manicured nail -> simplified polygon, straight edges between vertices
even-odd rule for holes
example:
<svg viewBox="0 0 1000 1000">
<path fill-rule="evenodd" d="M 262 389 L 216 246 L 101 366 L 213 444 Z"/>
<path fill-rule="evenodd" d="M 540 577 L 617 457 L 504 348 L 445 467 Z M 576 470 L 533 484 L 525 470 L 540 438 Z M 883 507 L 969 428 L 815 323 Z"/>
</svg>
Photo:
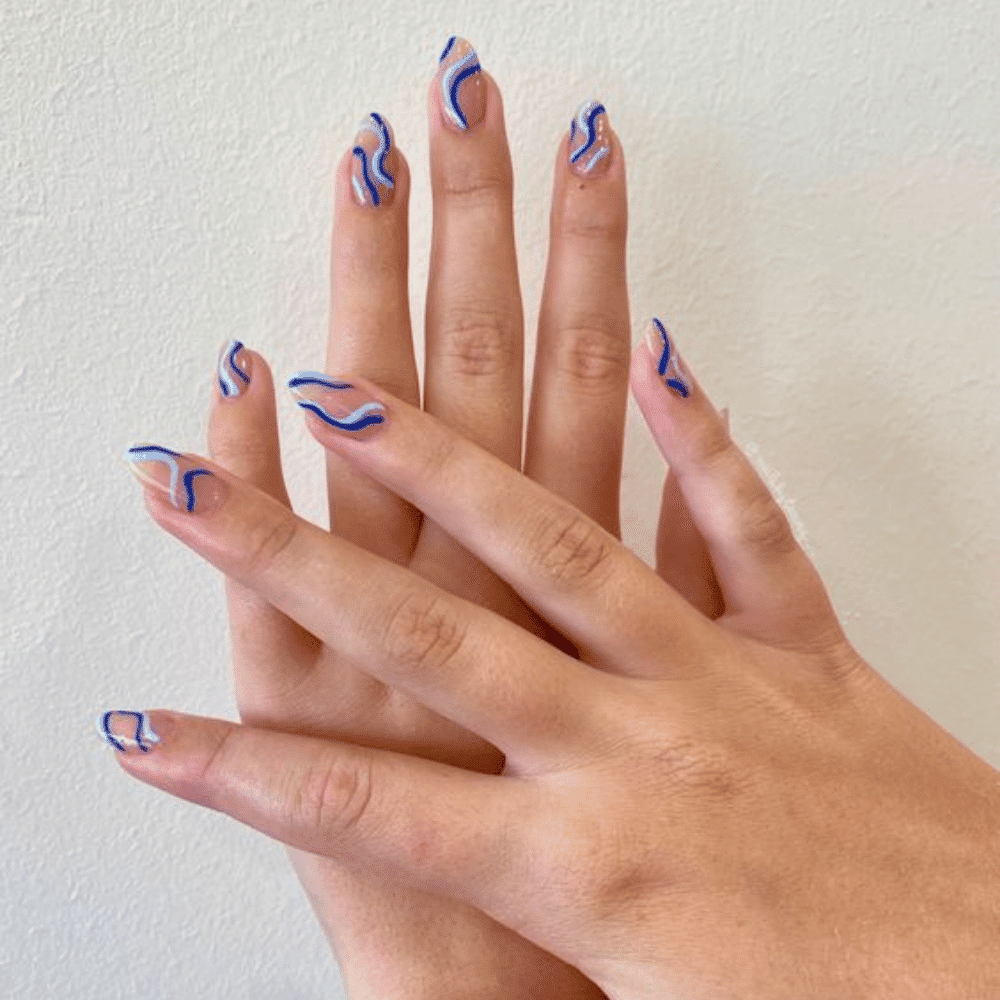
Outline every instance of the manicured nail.
<svg viewBox="0 0 1000 1000">
<path fill-rule="evenodd" d="M 385 118 L 374 112 L 362 121 L 354 141 L 351 180 L 357 204 L 377 207 L 390 205 L 394 196 L 395 180 L 394 176 L 395 164 L 394 146 L 392 132 Z"/>
<path fill-rule="evenodd" d="M 645 342 L 660 379 L 663 383 L 677 394 L 685 398 L 690 395 L 691 387 L 690 377 L 684 370 L 679 356 L 663 323 L 657 318 L 653 318 L 647 326 L 644 335 Z"/>
<path fill-rule="evenodd" d="M 234 339 L 228 341 L 223 347 L 218 357 L 217 372 L 219 386 L 222 396 L 228 398 L 234 398 L 240 396 L 249 385 L 251 380 L 250 369 L 250 357 L 242 342 Z"/>
<path fill-rule="evenodd" d="M 106 712 L 99 716 L 96 723 L 98 732 L 103 739 L 118 752 L 127 754 L 130 750 L 137 749 L 143 753 L 147 753 L 157 744 L 161 742 L 161 738 L 153 729 L 148 715 L 142 712 L 114 710 Z"/>
<path fill-rule="evenodd" d="M 354 384 L 314 372 L 301 372 L 292 376 L 286 384 L 293 393 L 299 406 L 317 417 L 327 426 L 350 436 L 366 440 L 379 432 L 387 419 L 388 413 L 386 407 Z"/>
<path fill-rule="evenodd" d="M 166 498 L 176 509 L 199 514 L 210 513 L 219 508 L 225 497 L 225 485 L 221 479 L 201 464 L 200 460 L 156 445 L 143 444 L 132 447 L 126 452 L 126 457 L 134 474 L 144 485 L 153 489 Z"/>
<path fill-rule="evenodd" d="M 610 126 L 607 113 L 603 104 L 595 99 L 584 103 L 579 107 L 571 123 L 569 142 L 569 163 L 571 168 L 578 176 L 586 178 L 602 175 L 608 168 L 611 161 L 611 151 Z"/>
<path fill-rule="evenodd" d="M 468 41 L 457 36 L 451 36 L 445 46 L 439 59 L 439 71 L 442 115 L 445 125 L 455 131 L 462 132 L 471 130 L 482 121 L 485 115 L 486 88 L 477 54 Z"/>
</svg>

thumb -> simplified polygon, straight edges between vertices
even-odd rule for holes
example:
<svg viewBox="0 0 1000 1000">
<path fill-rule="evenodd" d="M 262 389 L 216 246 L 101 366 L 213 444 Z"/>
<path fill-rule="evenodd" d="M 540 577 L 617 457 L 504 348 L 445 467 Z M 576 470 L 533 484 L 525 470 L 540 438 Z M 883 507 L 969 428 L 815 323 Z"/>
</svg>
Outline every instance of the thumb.
<svg viewBox="0 0 1000 1000">
<path fill-rule="evenodd" d="M 511 830 L 502 818 L 518 806 L 511 802 L 517 779 L 476 774 L 427 760 L 325 740 L 263 730 L 224 721 L 159 710 L 106 712 L 97 721 L 99 733 L 116 750 L 119 763 L 131 776 L 177 796 L 224 813 L 288 845 L 343 862 L 346 866 L 462 900 L 489 912 L 507 894 L 498 883 L 497 856 L 512 851 Z"/>
</svg>

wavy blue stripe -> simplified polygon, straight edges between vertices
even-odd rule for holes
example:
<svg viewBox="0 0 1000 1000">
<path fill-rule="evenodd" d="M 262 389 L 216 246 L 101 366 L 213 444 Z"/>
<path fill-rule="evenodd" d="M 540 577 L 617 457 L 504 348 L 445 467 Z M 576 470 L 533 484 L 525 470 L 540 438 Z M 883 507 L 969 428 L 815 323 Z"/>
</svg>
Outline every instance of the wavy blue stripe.
<svg viewBox="0 0 1000 1000">
<path fill-rule="evenodd" d="M 379 146 L 372 158 L 372 167 L 378 181 L 389 189 L 394 188 L 394 179 L 387 169 L 386 162 L 391 146 L 391 137 L 387 126 L 383 118 L 378 114 L 373 112 L 369 115 L 378 129 L 373 129 L 379 140 Z"/>
<path fill-rule="evenodd" d="M 581 131 L 585 133 L 585 143 L 570 156 L 570 162 L 574 163 L 590 150 L 596 141 L 595 121 L 598 116 L 606 112 L 605 107 L 596 101 L 591 107 L 588 113 L 586 108 L 578 114 L 574 122 L 579 121 Z"/>
<path fill-rule="evenodd" d="M 366 152 L 362 146 L 358 145 L 353 148 L 353 154 L 361 161 L 362 180 L 367 188 L 373 205 L 377 207 L 380 202 L 380 197 L 377 188 L 370 175 L 368 165 L 368 157 Z"/>
<path fill-rule="evenodd" d="M 176 461 L 181 455 L 169 449 L 159 446 L 138 446 L 129 449 L 127 454 L 130 460 L 139 462 L 148 461 L 154 461 L 166 465 L 170 471 L 170 497 L 172 505 L 177 506 L 176 491 L 179 474 L 179 467 Z"/>
<path fill-rule="evenodd" d="M 445 97 L 445 111 L 454 122 L 463 130 L 468 130 L 469 125 L 457 102 L 458 89 L 465 80 L 482 70 L 474 50 L 470 50 L 464 57 L 449 68 L 442 80 L 442 90 Z"/>
<path fill-rule="evenodd" d="M 186 508 L 188 512 L 192 512 L 195 507 L 196 498 L 193 486 L 193 481 L 195 477 L 205 475 L 213 475 L 209 470 L 199 468 L 187 471 L 183 477 L 183 483 L 186 493 Z"/>
<path fill-rule="evenodd" d="M 240 395 L 240 388 L 233 375 L 249 385 L 250 377 L 236 365 L 236 355 L 245 347 L 239 340 L 231 340 L 229 350 L 221 357 L 218 372 L 218 381 L 224 397 L 236 396 Z"/>
<path fill-rule="evenodd" d="M 452 35 L 448 40 L 444 49 L 439 58 L 439 63 L 443 62 L 447 58 L 457 39 L 458 36 Z"/>
<path fill-rule="evenodd" d="M 152 748 L 143 742 L 144 737 L 150 744 L 159 742 L 159 738 L 150 728 L 145 714 L 132 711 L 113 710 L 104 713 L 101 719 L 102 736 L 119 752 L 125 752 L 127 748 L 125 743 L 113 733 L 110 727 L 111 717 L 117 715 L 135 718 L 135 733 L 131 740 L 144 752 L 148 752 Z"/>
<path fill-rule="evenodd" d="M 353 384 L 345 382 L 335 382 L 322 373 L 308 371 L 304 371 L 291 376 L 287 383 L 288 388 L 293 389 L 299 386 L 308 385 L 319 385 L 331 389 L 343 390 L 355 388 Z"/>
<path fill-rule="evenodd" d="M 373 403 L 365 404 L 346 417 L 339 419 L 332 416 L 319 404 L 309 400 L 299 400 L 298 405 L 302 408 L 308 410 L 330 425 L 342 431 L 355 432 L 362 430 L 369 426 L 384 423 L 384 415 L 380 412 L 370 412 L 374 409 L 384 410 L 381 404 Z"/>
<path fill-rule="evenodd" d="M 664 346 L 658 365 L 658 374 L 662 377 L 666 376 L 665 384 L 679 393 L 686 399 L 690 393 L 690 388 L 683 379 L 671 346 L 668 334 L 664 325 L 659 319 L 654 317 L 653 322 L 659 333 Z M 673 367 L 673 376 L 669 375 L 667 370 Z"/>
</svg>

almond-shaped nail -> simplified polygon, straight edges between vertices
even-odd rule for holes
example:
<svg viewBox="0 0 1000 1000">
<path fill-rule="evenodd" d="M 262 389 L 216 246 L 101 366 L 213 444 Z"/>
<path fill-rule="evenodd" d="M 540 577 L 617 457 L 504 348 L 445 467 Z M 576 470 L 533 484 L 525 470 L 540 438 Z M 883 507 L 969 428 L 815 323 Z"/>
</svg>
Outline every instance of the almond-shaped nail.
<svg viewBox="0 0 1000 1000">
<path fill-rule="evenodd" d="M 225 399 L 239 397 L 251 383 L 251 371 L 250 356 L 243 343 L 232 338 L 224 345 L 219 354 L 217 365 L 217 375 L 220 392 Z"/>
<path fill-rule="evenodd" d="M 469 131 L 477 126 L 485 117 L 486 88 L 479 59 L 471 44 L 463 38 L 451 35 L 439 58 L 439 76 L 442 117 L 446 126 L 457 132 Z"/>
<path fill-rule="evenodd" d="M 126 457 L 132 471 L 143 484 L 159 493 L 177 509 L 190 513 L 205 514 L 216 510 L 224 503 L 226 487 L 222 480 L 202 464 L 201 460 L 157 445 L 141 444 L 128 449 Z"/>
<path fill-rule="evenodd" d="M 578 176 L 586 178 L 598 176 L 606 172 L 611 162 L 612 145 L 610 135 L 610 126 L 605 106 L 597 100 L 589 100 L 580 105 L 571 123 L 568 150 L 570 167 Z"/>
<path fill-rule="evenodd" d="M 395 150 L 392 131 L 386 119 L 380 114 L 372 112 L 361 123 L 353 144 L 352 154 L 351 181 L 355 199 L 358 204 L 379 207 L 387 206 L 392 203 L 395 189 Z"/>
<path fill-rule="evenodd" d="M 117 751 L 124 754 L 137 750 L 143 753 L 149 753 L 157 743 L 161 743 L 161 738 L 154 730 L 149 716 L 145 712 L 120 710 L 114 710 L 101 713 L 96 722 L 97 731 L 102 738 Z"/>
<path fill-rule="evenodd" d="M 679 355 L 664 324 L 654 316 L 645 329 L 644 339 L 653 365 L 661 382 L 679 396 L 687 398 L 691 391 L 691 379 L 684 369 Z"/>
<path fill-rule="evenodd" d="M 307 371 L 292 375 L 287 384 L 302 409 L 313 414 L 326 426 L 349 437 L 366 440 L 380 432 L 386 423 L 388 412 L 385 406 L 361 388 L 350 382 L 330 377 L 321 373 Z"/>
</svg>

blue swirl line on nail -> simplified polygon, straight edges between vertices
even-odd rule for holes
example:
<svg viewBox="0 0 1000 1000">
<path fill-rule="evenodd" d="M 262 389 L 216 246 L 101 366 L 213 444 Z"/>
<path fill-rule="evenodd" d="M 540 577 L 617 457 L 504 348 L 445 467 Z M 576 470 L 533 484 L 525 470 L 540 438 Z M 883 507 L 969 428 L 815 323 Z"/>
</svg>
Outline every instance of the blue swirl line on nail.
<svg viewBox="0 0 1000 1000">
<path fill-rule="evenodd" d="M 160 738 L 151 728 L 148 718 L 144 713 L 129 711 L 112 710 L 104 713 L 100 718 L 99 727 L 104 739 L 120 752 L 125 752 L 128 745 L 133 743 L 144 752 L 149 752 L 151 745 L 160 742 Z M 135 720 L 135 732 L 131 738 L 118 736 L 112 732 L 110 725 L 113 716 L 121 716 L 130 717 Z"/>
<path fill-rule="evenodd" d="M 180 509 L 177 494 L 178 483 L 181 478 L 180 469 L 177 461 L 182 455 L 169 449 L 158 446 L 149 445 L 130 448 L 127 453 L 128 460 L 136 463 L 155 462 L 166 465 L 170 471 L 170 486 L 169 490 L 171 503 L 175 508 Z M 189 513 L 195 509 L 195 498 L 192 482 L 197 475 L 213 475 L 208 469 L 197 468 L 184 473 L 183 482 L 186 493 L 185 507 Z"/>
<path fill-rule="evenodd" d="M 326 423 L 341 431 L 352 432 L 358 432 L 370 426 L 383 423 L 385 419 L 384 414 L 384 406 L 376 402 L 370 402 L 362 405 L 350 414 L 343 418 L 337 418 L 324 409 L 320 404 L 310 400 L 298 400 L 298 406 L 313 413 Z"/>
<path fill-rule="evenodd" d="M 449 67 L 442 79 L 442 95 L 444 99 L 444 110 L 453 123 L 463 130 L 469 130 L 469 125 L 467 119 L 458 104 L 458 92 L 461 85 L 465 80 L 476 74 L 481 72 L 481 66 L 474 50 L 470 50 L 464 57 Z"/>
<path fill-rule="evenodd" d="M 189 471 L 183 475 L 183 483 L 186 493 L 186 508 L 188 512 L 194 512 L 196 501 L 196 497 L 193 486 L 193 481 L 196 477 L 205 475 L 209 476 L 213 474 L 207 469 L 197 468 Z"/>
<path fill-rule="evenodd" d="M 666 328 L 660 320 L 654 317 L 652 321 L 659 332 L 663 345 L 663 350 L 658 365 L 658 374 L 663 378 L 666 385 L 686 399 L 690 393 L 690 388 L 687 384 L 679 367 L 676 352 L 673 351 Z"/>
<path fill-rule="evenodd" d="M 597 141 L 596 119 L 601 115 L 607 113 L 604 105 L 597 101 L 590 101 L 581 106 L 571 124 L 570 142 L 576 141 L 578 131 L 582 145 L 570 153 L 570 163 L 574 164 L 590 151 Z M 602 147 L 601 155 L 592 157 L 583 168 L 586 172 L 590 171 L 599 159 L 609 151 L 609 147 Z"/>
<path fill-rule="evenodd" d="M 377 181 L 384 186 L 392 189 L 394 185 L 394 178 L 389 174 L 386 161 L 391 147 L 391 136 L 387 125 L 382 116 L 377 113 L 373 112 L 369 116 L 370 124 L 365 124 L 365 129 L 374 133 L 378 139 L 379 145 L 372 157 L 372 167 Z"/>
<path fill-rule="evenodd" d="M 444 49 L 439 58 L 439 63 L 443 62 L 447 57 L 454 45 L 457 39 L 457 35 L 452 35 L 448 40 Z"/>
<path fill-rule="evenodd" d="M 236 361 L 237 354 L 244 349 L 243 343 L 237 340 L 230 340 L 221 354 L 218 367 L 218 379 L 221 391 L 224 397 L 236 397 L 242 393 L 242 388 L 237 379 L 249 386 L 250 380 L 249 376 L 237 366 Z"/>
<path fill-rule="evenodd" d="M 343 390 L 355 388 L 353 384 L 345 382 L 337 382 L 332 380 L 327 376 L 319 372 L 303 371 L 291 376 L 287 383 L 288 388 L 293 389 L 306 385 L 317 385 L 331 389 Z"/>
<path fill-rule="evenodd" d="M 371 204 L 375 207 L 379 206 L 381 199 L 377 188 L 369 172 L 368 155 L 364 148 L 357 144 L 352 151 L 354 156 L 360 160 L 362 175 L 362 180 L 367 188 Z M 355 192 L 359 191 L 359 186 L 355 184 Z"/>
</svg>

